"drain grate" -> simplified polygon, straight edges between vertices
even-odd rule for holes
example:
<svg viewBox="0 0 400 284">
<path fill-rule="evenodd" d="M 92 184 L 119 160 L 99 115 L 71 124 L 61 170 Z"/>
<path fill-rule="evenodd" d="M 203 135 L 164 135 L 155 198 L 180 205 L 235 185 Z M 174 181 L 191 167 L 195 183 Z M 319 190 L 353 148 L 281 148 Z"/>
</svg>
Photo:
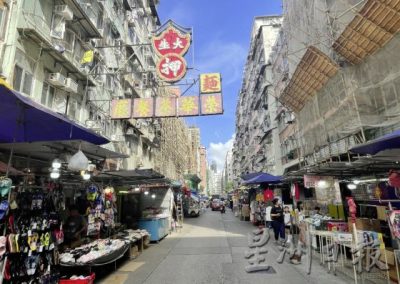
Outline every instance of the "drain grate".
<svg viewBox="0 0 400 284">
<path fill-rule="evenodd" d="M 247 272 L 250 274 L 276 274 L 276 273 L 275 269 L 271 266 L 270 267 L 268 270 L 264 270 L 252 272 Z"/>
</svg>

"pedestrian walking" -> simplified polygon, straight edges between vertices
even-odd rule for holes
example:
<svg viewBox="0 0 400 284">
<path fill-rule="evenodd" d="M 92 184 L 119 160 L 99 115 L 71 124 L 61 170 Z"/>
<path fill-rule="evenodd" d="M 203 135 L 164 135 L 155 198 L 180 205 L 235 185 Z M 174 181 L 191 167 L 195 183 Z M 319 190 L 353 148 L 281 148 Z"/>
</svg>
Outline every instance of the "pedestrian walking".
<svg viewBox="0 0 400 284">
<path fill-rule="evenodd" d="M 281 238 L 283 243 L 285 239 L 285 230 L 283 209 L 281 205 L 281 201 L 277 198 L 272 201 L 273 205 L 273 206 L 271 210 L 272 226 L 274 231 L 274 235 L 276 244 L 278 244 L 279 240 L 279 235 Z"/>
</svg>

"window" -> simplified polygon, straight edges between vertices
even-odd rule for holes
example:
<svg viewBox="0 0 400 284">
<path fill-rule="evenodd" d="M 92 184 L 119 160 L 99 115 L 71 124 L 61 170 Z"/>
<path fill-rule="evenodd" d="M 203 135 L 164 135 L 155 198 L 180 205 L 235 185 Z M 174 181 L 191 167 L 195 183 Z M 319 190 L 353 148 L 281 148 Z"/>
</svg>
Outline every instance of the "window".
<svg viewBox="0 0 400 284">
<path fill-rule="evenodd" d="M 1 6 L 1 3 L 0 6 L 0 40 L 4 40 L 6 27 L 7 19 L 7 7 L 5 6 Z"/>
<path fill-rule="evenodd" d="M 74 99 L 71 98 L 69 99 L 68 114 L 71 119 L 76 119 L 78 113 L 78 109 L 77 105 L 78 105 L 77 101 Z"/>
<path fill-rule="evenodd" d="M 53 106 L 54 95 L 55 91 L 54 87 L 53 87 L 46 83 L 43 83 L 42 93 L 41 98 L 41 103 L 42 105 L 46 105 L 47 107 L 52 108 Z"/>
<path fill-rule="evenodd" d="M 33 75 L 21 68 L 20 66 L 16 65 L 14 71 L 14 79 L 13 83 L 14 89 L 27 95 L 31 95 L 32 88 L 33 82 Z"/>
</svg>

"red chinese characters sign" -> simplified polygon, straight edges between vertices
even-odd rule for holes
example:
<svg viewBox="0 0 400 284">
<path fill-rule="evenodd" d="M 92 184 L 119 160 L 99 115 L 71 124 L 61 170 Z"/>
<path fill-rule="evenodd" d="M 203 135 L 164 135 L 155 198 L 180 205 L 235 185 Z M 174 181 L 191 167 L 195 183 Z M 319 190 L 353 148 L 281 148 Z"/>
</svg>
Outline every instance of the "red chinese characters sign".
<svg viewBox="0 0 400 284">
<path fill-rule="evenodd" d="M 156 52 L 159 56 L 164 56 L 171 53 L 176 54 L 183 56 L 187 51 L 189 49 L 190 45 L 191 38 L 190 33 L 183 34 L 171 23 L 167 29 L 157 36 L 153 37 L 152 42 L 154 48 Z"/>
<path fill-rule="evenodd" d="M 157 66 L 157 73 L 159 77 L 165 81 L 170 82 L 174 82 L 180 80 L 186 73 L 186 63 L 183 57 L 173 54 L 169 54 L 165 56 L 164 56 L 158 61 Z"/>
<path fill-rule="evenodd" d="M 189 49 L 191 42 L 191 34 L 189 30 L 178 26 L 173 21 L 169 21 L 164 29 L 162 30 L 152 38 L 152 44 L 155 51 L 160 57 L 156 67 L 159 78 L 167 82 L 174 82 L 178 81 L 184 77 L 186 73 L 187 65 L 185 60 L 183 57 Z"/>
<path fill-rule="evenodd" d="M 212 94 L 208 95 L 201 95 L 201 115 L 206 115 L 219 114 L 223 113 L 222 95 L 220 94 Z"/>
</svg>

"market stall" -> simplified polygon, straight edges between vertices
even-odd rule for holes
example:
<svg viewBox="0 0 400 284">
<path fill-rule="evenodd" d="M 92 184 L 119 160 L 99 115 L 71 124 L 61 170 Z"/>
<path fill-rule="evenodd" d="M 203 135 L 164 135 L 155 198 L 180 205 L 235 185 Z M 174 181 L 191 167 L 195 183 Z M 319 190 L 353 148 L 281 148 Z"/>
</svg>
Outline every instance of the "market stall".
<svg viewBox="0 0 400 284">
<path fill-rule="evenodd" d="M 163 185 L 144 185 L 128 190 L 119 191 L 121 203 L 121 222 L 129 228 L 146 229 L 150 234 L 150 241 L 159 241 L 169 234 L 171 229 L 173 209 L 174 207 L 174 196 L 172 191 L 167 185 Z"/>
</svg>

